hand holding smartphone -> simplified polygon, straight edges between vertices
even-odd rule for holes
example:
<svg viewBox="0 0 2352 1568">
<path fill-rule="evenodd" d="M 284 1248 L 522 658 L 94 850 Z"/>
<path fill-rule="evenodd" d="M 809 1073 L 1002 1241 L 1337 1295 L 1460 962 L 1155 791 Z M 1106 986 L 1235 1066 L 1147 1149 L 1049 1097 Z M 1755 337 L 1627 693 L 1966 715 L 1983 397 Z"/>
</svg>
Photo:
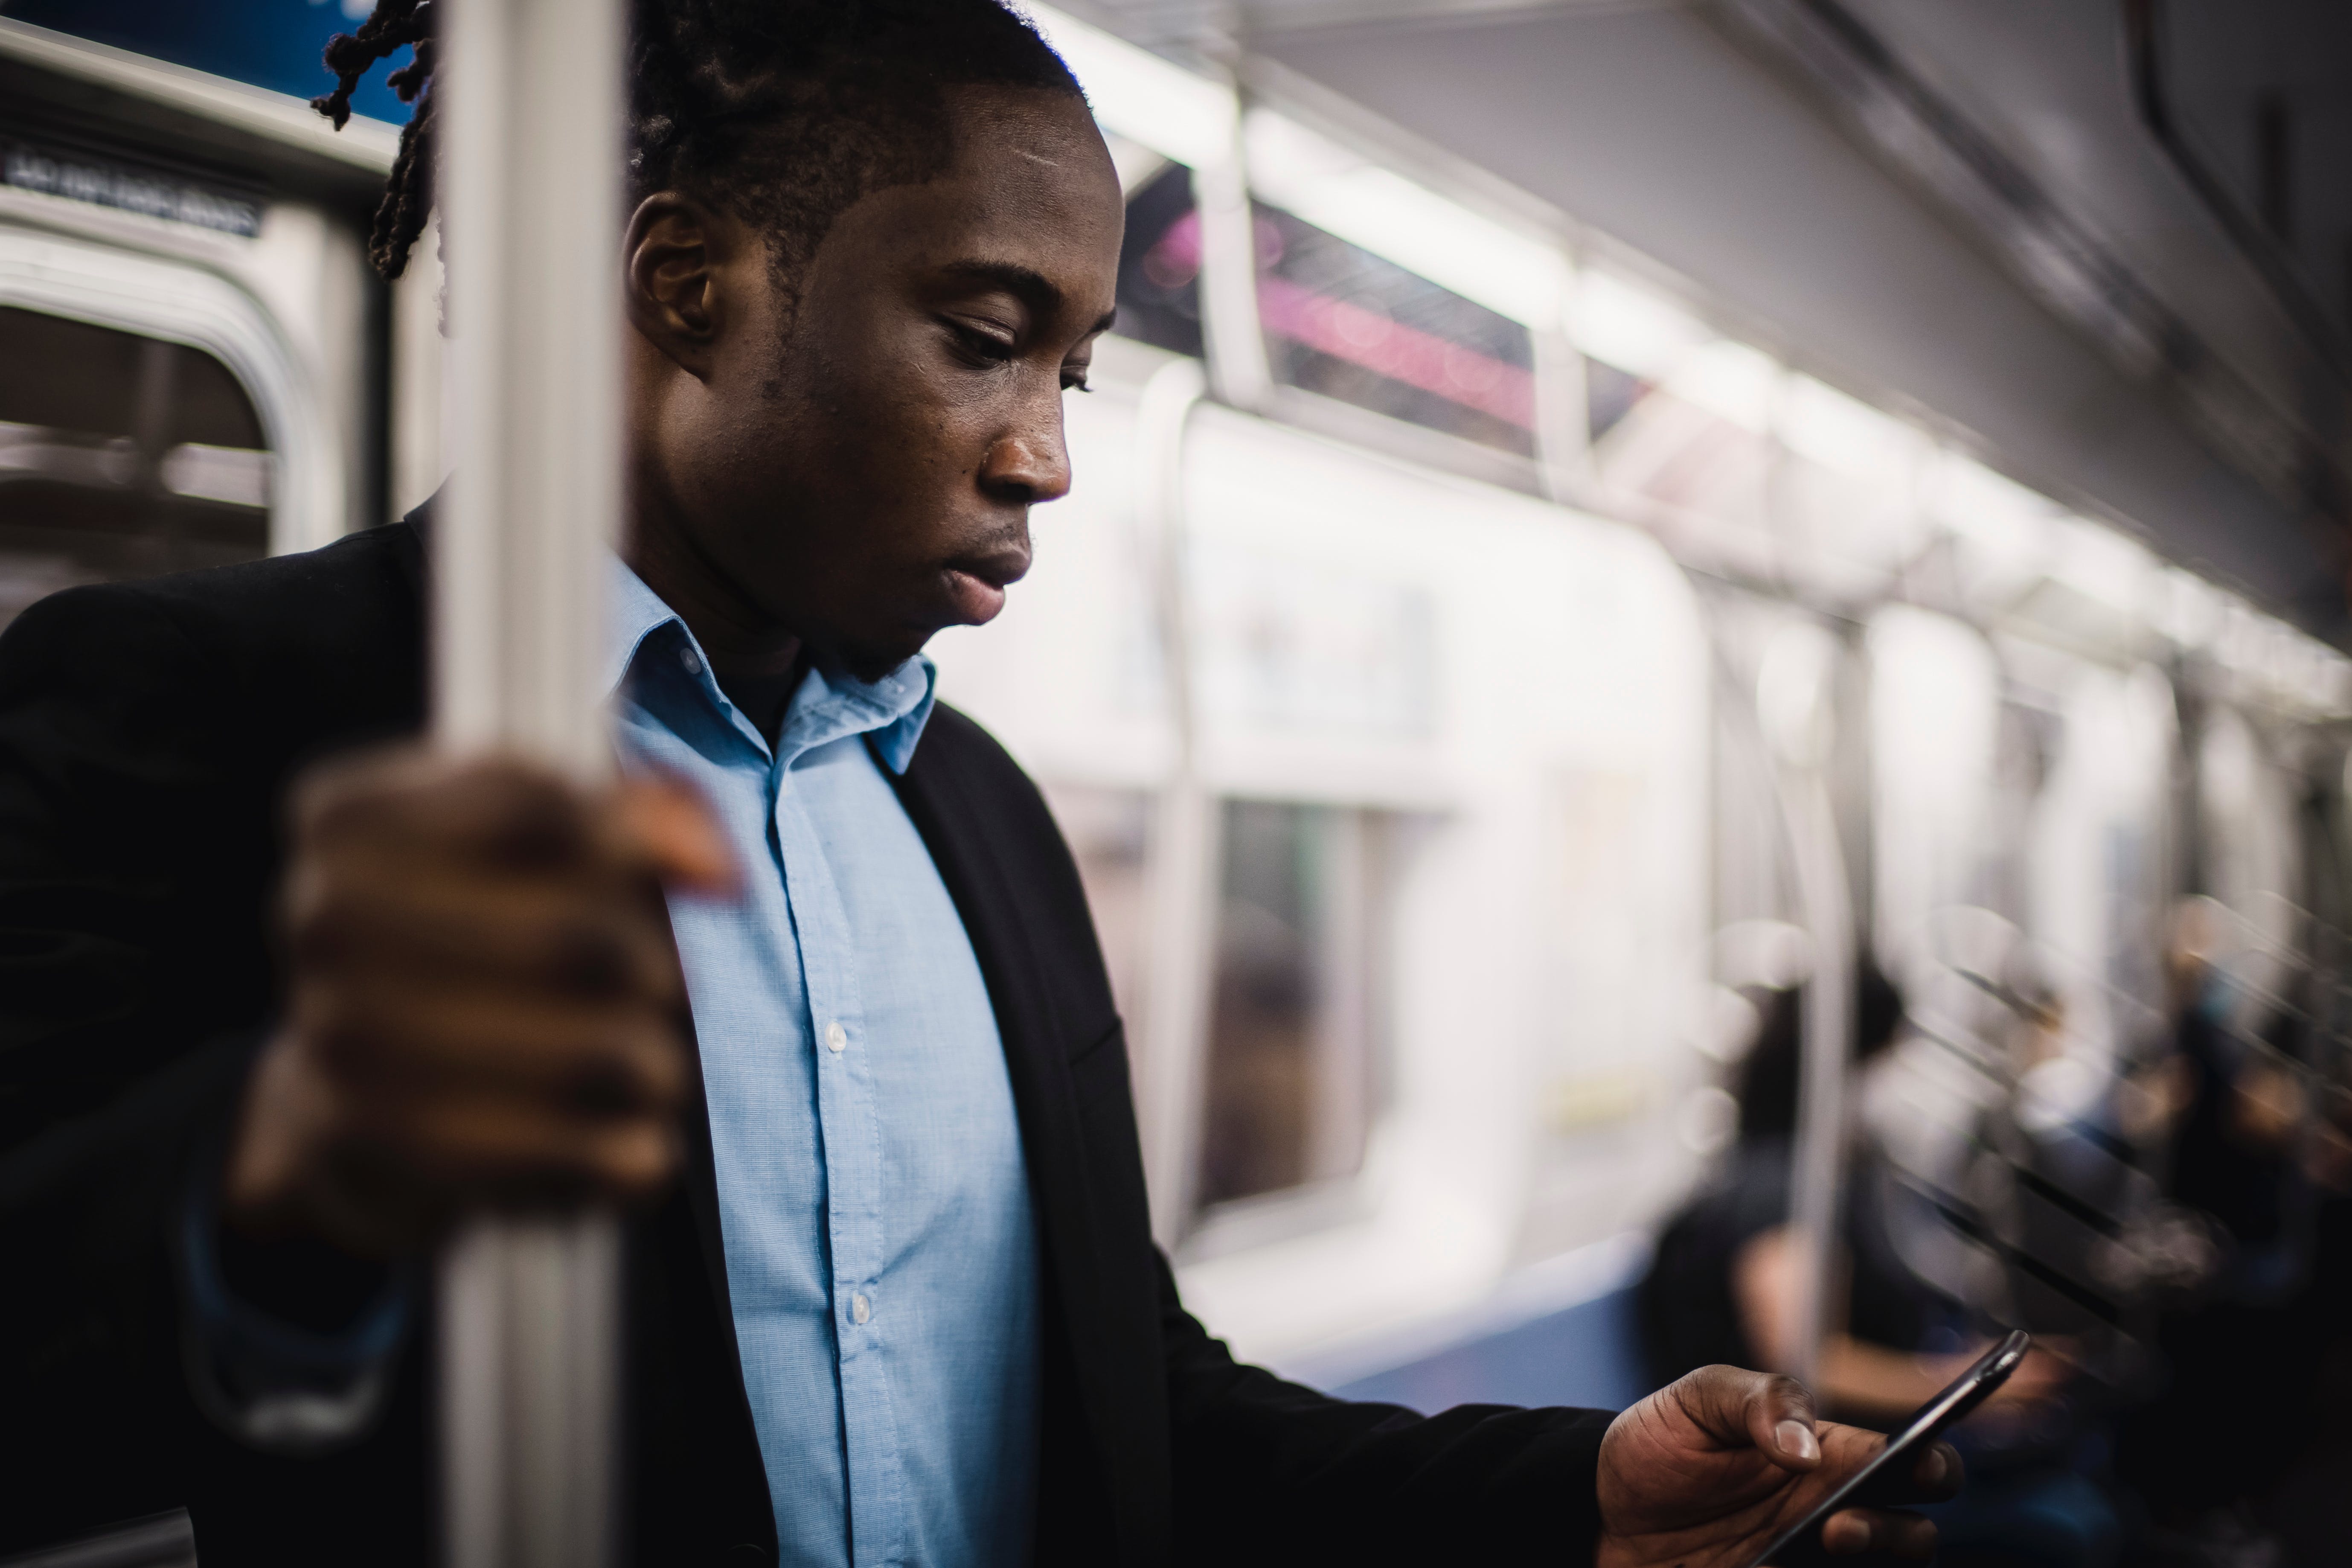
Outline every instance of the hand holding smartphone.
<svg viewBox="0 0 2352 1568">
<path fill-rule="evenodd" d="M 2015 1331 L 1913 1414 L 1872 1458 L 1749 1562 L 1748 1568 L 1764 1568 L 1765 1564 L 1825 1561 L 1819 1539 L 1822 1523 L 1842 1509 L 1869 1501 L 1862 1494 L 1875 1478 L 1895 1474 L 1952 1426 L 1979 1407 L 2023 1363 L 2032 1342 L 2025 1331 Z"/>
</svg>

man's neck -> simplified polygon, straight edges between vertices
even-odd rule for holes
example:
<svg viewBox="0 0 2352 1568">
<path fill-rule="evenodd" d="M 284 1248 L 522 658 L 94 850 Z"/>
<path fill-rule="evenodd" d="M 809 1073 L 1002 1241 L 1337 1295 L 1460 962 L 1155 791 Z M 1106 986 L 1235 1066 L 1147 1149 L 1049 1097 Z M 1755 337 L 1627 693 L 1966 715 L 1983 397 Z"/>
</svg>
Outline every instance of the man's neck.
<svg viewBox="0 0 2352 1568">
<path fill-rule="evenodd" d="M 642 512 L 625 530 L 623 559 L 646 584 L 685 622 L 723 685 L 730 678 L 770 683 L 788 677 L 801 662 L 802 638 L 767 616 L 682 530 L 646 519 Z"/>
<path fill-rule="evenodd" d="M 725 694 L 772 746 L 778 743 L 793 698 L 806 675 L 805 666 L 797 662 L 783 674 L 750 674 L 739 669 L 731 672 L 714 665 L 711 672 Z"/>
</svg>

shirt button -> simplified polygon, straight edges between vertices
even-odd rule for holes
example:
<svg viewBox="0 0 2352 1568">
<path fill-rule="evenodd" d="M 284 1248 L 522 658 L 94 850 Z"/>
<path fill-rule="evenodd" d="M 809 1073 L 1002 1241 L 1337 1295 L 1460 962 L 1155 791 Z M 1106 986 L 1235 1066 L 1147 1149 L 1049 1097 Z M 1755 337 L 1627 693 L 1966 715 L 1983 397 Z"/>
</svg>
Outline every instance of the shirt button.
<svg viewBox="0 0 2352 1568">
<path fill-rule="evenodd" d="M 692 674 L 699 673 L 702 667 L 702 660 L 696 651 L 689 647 L 680 649 L 680 663 L 688 673 Z"/>
<path fill-rule="evenodd" d="M 853 1296 L 851 1306 L 851 1313 L 854 1323 L 862 1326 L 868 1322 L 871 1316 L 871 1304 L 868 1298 L 863 1292 Z"/>
<path fill-rule="evenodd" d="M 837 1021 L 827 1026 L 825 1033 L 825 1043 L 830 1051 L 837 1054 L 845 1050 L 847 1043 L 846 1032 Z"/>
</svg>

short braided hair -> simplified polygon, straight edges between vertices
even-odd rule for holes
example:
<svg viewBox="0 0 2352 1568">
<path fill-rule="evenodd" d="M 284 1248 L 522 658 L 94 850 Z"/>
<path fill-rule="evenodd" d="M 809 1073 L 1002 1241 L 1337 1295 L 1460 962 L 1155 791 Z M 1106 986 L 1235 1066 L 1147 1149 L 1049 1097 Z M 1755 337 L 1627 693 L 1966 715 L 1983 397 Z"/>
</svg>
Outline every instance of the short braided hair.
<svg viewBox="0 0 2352 1568">
<path fill-rule="evenodd" d="M 673 187 L 706 198 L 763 230 L 788 290 L 838 216 L 872 190 L 935 178 L 954 156 L 946 89 L 971 85 L 1027 89 L 1084 99 L 1067 67 L 1027 21 L 995 0 L 629 0 L 628 186 L 634 198 Z M 353 87 L 375 62 L 413 45 L 415 60 L 387 79 L 403 101 L 415 104 L 371 235 L 370 257 L 386 279 L 399 277 L 432 209 L 436 147 L 434 0 L 382 0 L 355 34 L 335 36 L 324 56 L 340 86 L 313 105 L 342 126 Z"/>
</svg>

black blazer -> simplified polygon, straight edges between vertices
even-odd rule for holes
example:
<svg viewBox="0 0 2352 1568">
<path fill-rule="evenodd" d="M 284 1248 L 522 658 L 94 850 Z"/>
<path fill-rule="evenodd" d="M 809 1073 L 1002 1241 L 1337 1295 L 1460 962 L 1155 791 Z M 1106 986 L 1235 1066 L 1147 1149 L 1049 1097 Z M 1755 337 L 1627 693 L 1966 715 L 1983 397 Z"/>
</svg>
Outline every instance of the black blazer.
<svg viewBox="0 0 2352 1568">
<path fill-rule="evenodd" d="M 192 1395 L 172 1245 L 194 1181 L 206 1179 L 276 1002 L 270 915 L 289 780 L 317 757 L 419 731 L 425 713 L 423 546 L 413 519 L 306 554 L 143 583 L 72 589 L 36 604 L 0 637 L 0 1552 L 178 1505 L 191 1509 L 205 1564 L 425 1563 L 433 1555 L 429 1310 L 405 1349 L 383 1416 L 340 1452 L 294 1459 L 247 1447 L 207 1419 Z M 1605 1413 L 1465 1406 L 1435 1417 L 1330 1399 L 1235 1362 L 1180 1305 L 1167 1264 L 1150 1241 L 1123 1038 L 1075 866 L 1035 787 L 978 725 L 940 708 L 898 789 L 971 935 L 1006 1051 L 1043 1237 L 1045 1339 L 1039 1563 L 1585 1562 L 1598 1529 L 1593 1479 Z M 760 1563 L 776 1555 L 770 1506 L 732 1338 L 704 1118 L 693 1115 L 687 1179 L 628 1231 L 630 1521 L 640 1563 Z M 327 1320 L 359 1270 L 297 1247 L 248 1258 L 240 1265 Z"/>
</svg>

